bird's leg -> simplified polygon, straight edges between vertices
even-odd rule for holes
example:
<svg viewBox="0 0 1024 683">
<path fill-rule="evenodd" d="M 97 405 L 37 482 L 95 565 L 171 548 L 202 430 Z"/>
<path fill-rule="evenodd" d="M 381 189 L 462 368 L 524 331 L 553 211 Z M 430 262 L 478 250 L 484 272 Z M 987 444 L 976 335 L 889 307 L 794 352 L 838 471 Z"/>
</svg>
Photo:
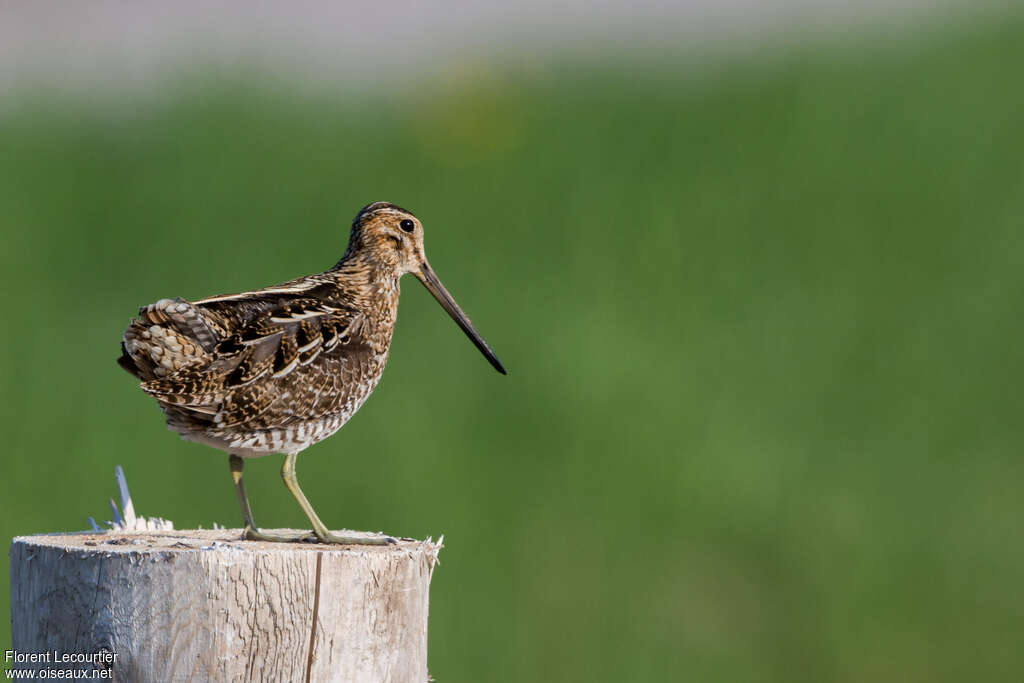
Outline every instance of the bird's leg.
<svg viewBox="0 0 1024 683">
<path fill-rule="evenodd" d="M 245 539 L 273 542 L 292 542 L 316 539 L 309 534 L 304 534 L 289 536 L 265 534 L 259 531 L 255 524 L 245 490 L 242 474 L 245 461 L 240 457 L 232 454 L 229 458 L 230 469 L 235 485 L 245 524 L 244 535 Z"/>
<path fill-rule="evenodd" d="M 388 537 L 370 537 L 372 538 L 338 536 L 331 533 L 320 519 L 299 486 L 295 471 L 296 454 L 287 454 L 280 473 L 286 486 L 291 492 L 312 524 L 313 532 L 322 543 L 339 544 L 383 545 L 396 543 L 395 539 Z"/>
</svg>

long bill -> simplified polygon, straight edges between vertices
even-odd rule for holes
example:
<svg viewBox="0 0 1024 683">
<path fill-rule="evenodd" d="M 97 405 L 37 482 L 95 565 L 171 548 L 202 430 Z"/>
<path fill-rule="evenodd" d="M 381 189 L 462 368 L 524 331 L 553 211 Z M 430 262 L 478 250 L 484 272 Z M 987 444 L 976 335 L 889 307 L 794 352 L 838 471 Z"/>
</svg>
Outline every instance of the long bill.
<svg viewBox="0 0 1024 683">
<path fill-rule="evenodd" d="M 417 277 L 496 370 L 502 374 L 507 374 L 504 368 L 493 351 L 474 328 L 470 320 L 457 304 L 451 295 L 445 288 L 428 264 L 424 262 L 420 269 L 413 272 Z"/>
</svg>

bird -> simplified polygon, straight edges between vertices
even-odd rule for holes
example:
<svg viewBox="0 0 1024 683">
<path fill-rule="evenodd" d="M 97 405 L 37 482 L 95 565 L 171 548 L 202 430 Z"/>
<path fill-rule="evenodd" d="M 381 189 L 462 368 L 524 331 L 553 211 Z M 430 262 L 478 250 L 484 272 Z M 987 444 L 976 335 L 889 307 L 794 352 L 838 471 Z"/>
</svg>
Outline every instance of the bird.
<svg viewBox="0 0 1024 683">
<path fill-rule="evenodd" d="M 497 371 L 506 375 L 506 370 L 425 259 L 423 223 L 411 212 L 390 202 L 374 202 L 360 209 L 352 222 L 346 252 L 330 269 L 257 290 L 198 299 L 166 298 L 141 308 L 122 335 L 119 365 L 137 378 L 144 393 L 154 398 L 164 413 L 168 428 L 186 439 L 226 452 L 244 523 L 243 538 L 256 541 L 380 545 L 396 542 L 388 536 L 342 536 L 332 533 L 321 520 L 299 486 L 295 470 L 298 453 L 337 432 L 365 402 L 379 382 L 387 360 L 397 314 L 401 276 L 411 273 L 419 280 Z M 244 486 L 243 471 L 246 459 L 283 453 L 281 477 L 312 525 L 312 533 L 284 535 L 266 533 L 256 525 Z"/>
</svg>

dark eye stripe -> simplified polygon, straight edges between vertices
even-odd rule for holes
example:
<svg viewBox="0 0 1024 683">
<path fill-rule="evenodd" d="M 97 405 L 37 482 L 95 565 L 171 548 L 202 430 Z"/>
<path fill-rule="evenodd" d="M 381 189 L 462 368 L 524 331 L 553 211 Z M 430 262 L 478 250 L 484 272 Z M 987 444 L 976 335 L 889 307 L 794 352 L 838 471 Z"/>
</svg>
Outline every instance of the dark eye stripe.
<svg viewBox="0 0 1024 683">
<path fill-rule="evenodd" d="M 413 220 L 405 219 L 400 222 L 400 228 L 404 231 L 408 233 L 412 233 L 414 229 L 414 225 Z"/>
</svg>

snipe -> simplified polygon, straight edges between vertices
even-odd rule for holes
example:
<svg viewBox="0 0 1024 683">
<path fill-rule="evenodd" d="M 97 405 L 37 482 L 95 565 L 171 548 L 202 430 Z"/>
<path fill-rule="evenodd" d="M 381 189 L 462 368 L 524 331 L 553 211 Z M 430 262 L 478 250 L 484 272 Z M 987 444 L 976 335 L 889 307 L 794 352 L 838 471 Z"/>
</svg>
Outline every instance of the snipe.
<svg viewBox="0 0 1024 683">
<path fill-rule="evenodd" d="M 339 262 L 328 271 L 254 291 L 197 300 L 164 299 L 141 309 L 123 335 L 120 365 L 141 380 L 141 388 L 156 399 L 166 416 L 168 427 L 186 439 L 206 444 L 227 452 L 245 524 L 245 538 L 274 541 L 317 540 L 327 543 L 384 544 L 394 539 L 343 537 L 332 534 L 320 519 L 298 485 L 295 472 L 296 455 L 304 449 L 336 432 L 361 406 L 378 383 L 385 366 L 397 312 L 400 276 L 413 272 L 500 374 L 504 368 L 434 273 L 425 258 L 422 224 L 411 212 L 389 203 L 377 202 L 364 207 L 354 218 L 347 250 Z M 312 536 L 285 537 L 261 533 L 254 523 L 242 476 L 244 459 L 276 453 L 285 454 L 281 477 L 312 524 Z"/>
</svg>

